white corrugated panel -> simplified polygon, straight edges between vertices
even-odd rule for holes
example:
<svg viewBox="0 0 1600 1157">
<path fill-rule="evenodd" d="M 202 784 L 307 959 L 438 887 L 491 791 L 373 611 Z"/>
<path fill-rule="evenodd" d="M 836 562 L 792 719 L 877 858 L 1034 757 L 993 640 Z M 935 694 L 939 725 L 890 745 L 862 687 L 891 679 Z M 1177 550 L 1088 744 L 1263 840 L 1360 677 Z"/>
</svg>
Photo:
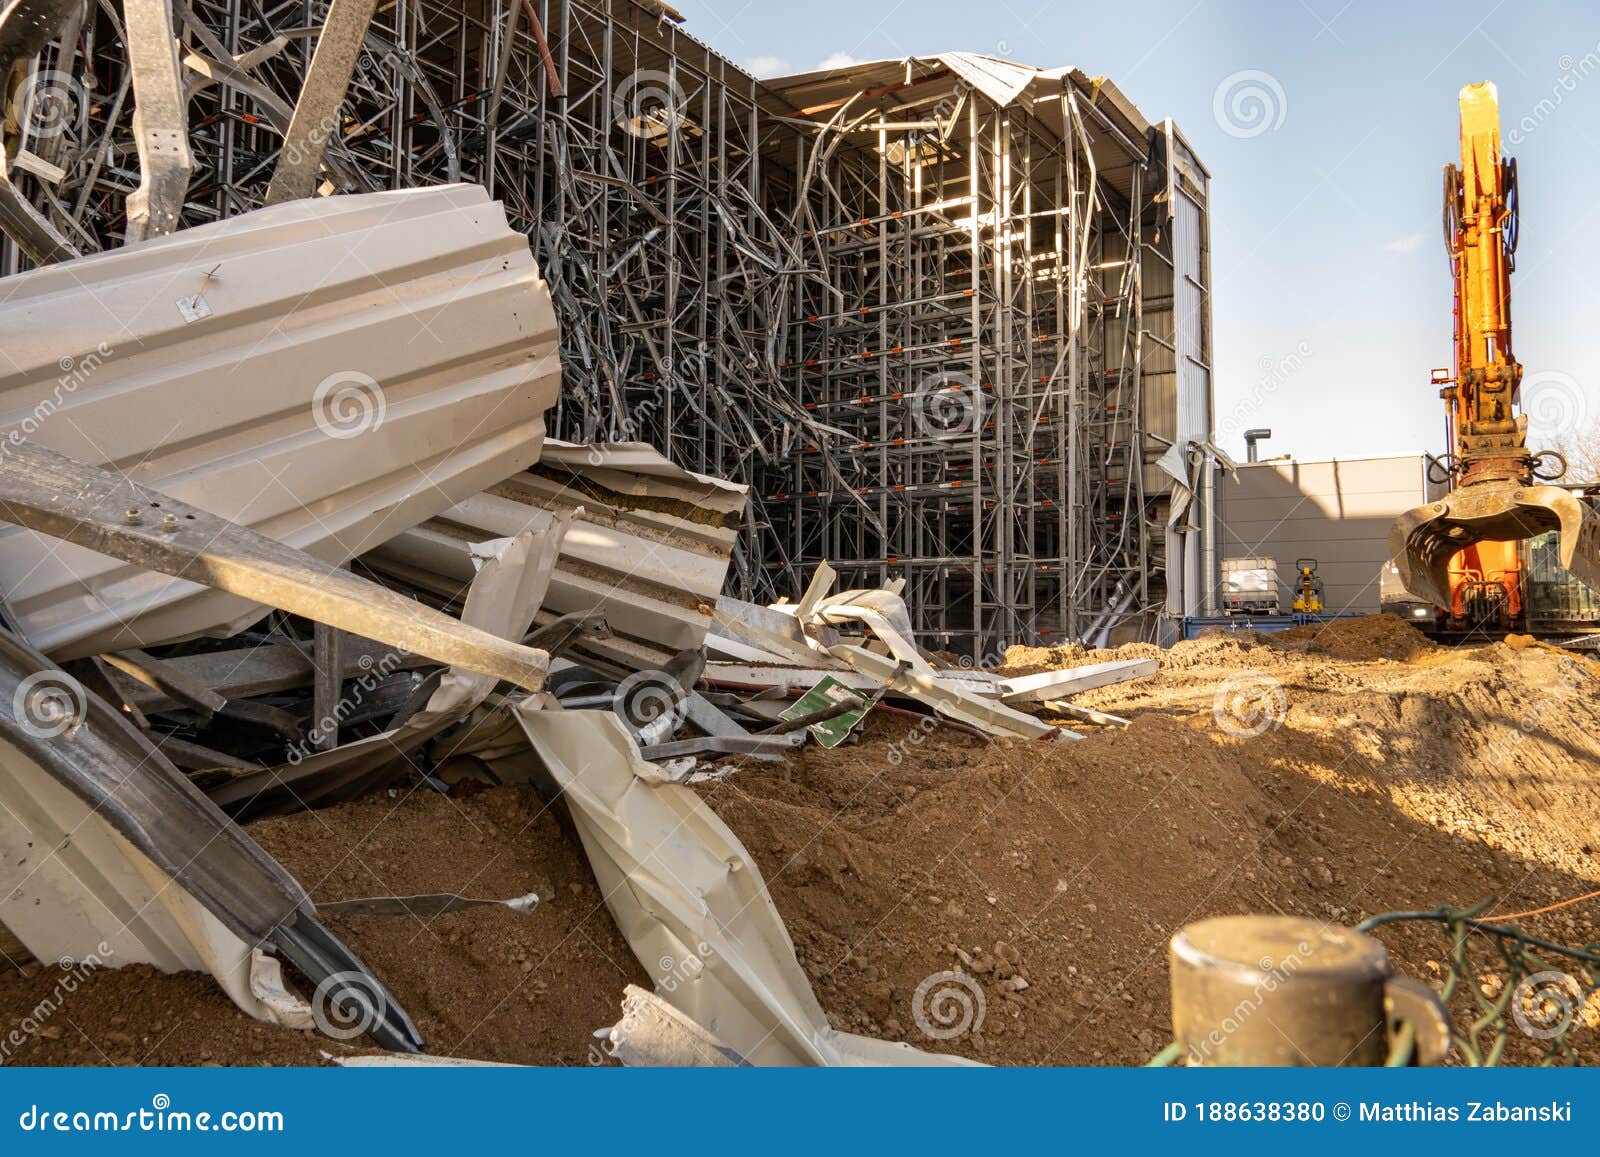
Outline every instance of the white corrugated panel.
<svg viewBox="0 0 1600 1157">
<path fill-rule="evenodd" d="M 535 270 L 525 237 L 509 229 L 502 207 L 477 186 L 462 185 L 289 202 L 138 245 L 63 263 L 0 282 L 0 456 L 11 437 L 26 438 L 87 463 L 106 467 L 332 562 L 343 562 L 536 461 L 559 382 L 556 323 L 547 289 Z M 33 644 L 61 658 L 239 629 L 265 612 L 258 604 L 157 574 L 13 526 L 0 530 L 0 584 Z"/>
<path fill-rule="evenodd" d="M 605 641 L 581 640 L 577 649 L 604 667 L 629 670 L 662 666 L 677 652 L 702 646 L 741 526 L 747 487 L 680 469 L 649 446 L 629 442 L 581 447 L 552 441 L 536 467 L 500 482 L 388 542 L 365 557 L 365 564 L 437 594 L 456 596 L 473 574 L 469 543 L 546 529 L 556 517 L 572 516 L 538 619 L 542 623 L 559 614 L 600 609 L 615 637 Z"/>
<path fill-rule="evenodd" d="M 1201 208 L 1180 190 L 1175 198 L 1175 217 L 1173 228 L 1175 315 L 1178 379 L 1177 414 L 1178 442 L 1208 440 L 1210 424 L 1210 371 L 1205 331 L 1205 296 L 1203 254 L 1204 231 Z"/>
</svg>

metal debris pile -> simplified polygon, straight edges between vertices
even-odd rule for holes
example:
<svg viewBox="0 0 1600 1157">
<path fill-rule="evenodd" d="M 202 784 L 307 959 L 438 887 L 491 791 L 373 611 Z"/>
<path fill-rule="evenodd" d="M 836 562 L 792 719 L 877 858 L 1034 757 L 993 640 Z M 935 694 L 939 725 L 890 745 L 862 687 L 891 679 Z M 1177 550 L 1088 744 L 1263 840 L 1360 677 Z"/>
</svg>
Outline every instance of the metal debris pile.
<svg viewBox="0 0 1600 1157">
<path fill-rule="evenodd" d="M 715 1054 L 755 1063 L 871 1063 L 919 1058 L 912 1049 L 830 1030 L 748 854 L 684 783 L 736 770 L 723 756 L 777 761 L 805 742 L 842 743 L 870 709 L 913 710 L 995 737 L 1061 738 L 1026 707 L 1154 669 L 1153 660 L 1009 679 L 948 666 L 917 648 L 895 589 L 834 592 L 826 565 L 796 602 L 763 607 L 722 596 L 749 498 L 745 486 L 685 471 L 640 443 L 574 445 L 546 439 L 544 421 L 562 386 L 554 308 L 526 244 L 482 188 L 468 185 L 286 202 L 11 278 L 0 311 L 10 364 L 0 378 L 0 585 L 4 591 L 0 657 L 0 922 L 33 957 L 207 971 L 250 1016 L 295 1028 L 355 1025 L 388 1051 L 419 1052 L 428 1045 L 384 982 L 324 927 L 305 891 L 238 823 L 325 806 L 401 783 L 447 793 L 462 777 L 537 784 L 565 800 L 616 920 L 640 961 L 704 959 L 702 982 L 672 994 L 630 995 L 615 1049 L 632 1061 L 657 1055 L 631 1024 L 716 1032 Z M 527 897 L 350 896 L 360 914 L 432 914 L 487 901 L 530 907 Z"/>
</svg>

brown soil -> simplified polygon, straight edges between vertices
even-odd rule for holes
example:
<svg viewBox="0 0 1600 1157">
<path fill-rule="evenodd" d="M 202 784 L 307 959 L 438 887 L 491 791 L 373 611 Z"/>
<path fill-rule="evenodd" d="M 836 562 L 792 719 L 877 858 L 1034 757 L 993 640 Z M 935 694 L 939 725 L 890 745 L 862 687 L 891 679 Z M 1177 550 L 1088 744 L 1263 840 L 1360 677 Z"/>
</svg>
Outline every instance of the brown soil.
<svg viewBox="0 0 1600 1157">
<path fill-rule="evenodd" d="M 789 767 L 754 764 L 701 792 L 753 853 L 835 1026 L 1006 1064 L 1140 1063 L 1169 1039 L 1165 945 L 1178 926 L 1211 914 L 1290 912 L 1350 925 L 1373 913 L 1498 897 L 1498 912 L 1536 907 L 1600 887 L 1600 742 L 1591 711 L 1599 667 L 1539 648 L 1436 649 L 1399 622 L 1356 620 L 1281 636 L 1220 632 L 1162 653 L 1159 676 L 1084 694 L 1078 702 L 1133 719 L 1128 730 L 1075 726 L 1083 741 L 996 743 L 890 711 L 873 712 L 856 747 L 804 749 Z M 251 832 L 322 900 L 433 890 L 503 898 L 537 890 L 545 900 L 531 916 L 488 907 L 431 920 L 327 917 L 328 924 L 390 985 L 437 1053 L 536 1063 L 586 1063 L 593 1029 L 614 1022 L 623 984 L 645 980 L 605 910 L 572 830 L 526 788 L 373 799 L 251 826 Z M 92 974 L 13 1063 L 315 1063 L 350 1046 L 256 1024 L 235 1011 L 207 977 L 135 970 Z M 986 995 L 982 1031 L 945 1042 L 926 1039 L 912 1016 L 912 996 L 923 978 L 953 968 L 973 975 Z M 1402 971 L 1439 982 L 1444 943 L 1432 927 L 1383 930 Z M 59 983 L 54 967 L 0 975 L 0 1024 L 15 1024 Z M 1594 900 L 1528 921 L 1528 928 L 1565 944 L 1599 939 Z M 1123 649 L 1072 654 L 1068 663 L 1132 656 Z M 1056 662 L 1008 655 L 1008 669 Z"/>
<path fill-rule="evenodd" d="M 1437 646 L 1401 619 L 1391 615 L 1373 615 L 1296 628 L 1268 638 L 1290 649 L 1300 649 L 1310 654 L 1362 661 L 1385 659 L 1413 662 L 1438 653 Z"/>
<path fill-rule="evenodd" d="M 1160 658 L 1167 654 L 1160 647 L 1149 643 L 1130 643 L 1106 651 L 1097 651 L 1075 643 L 1051 647 L 1034 647 L 1018 645 L 1007 648 L 999 672 L 1008 676 L 1018 676 L 1114 659 Z"/>
<path fill-rule="evenodd" d="M 251 824 L 250 833 L 309 889 L 314 901 L 438 892 L 502 899 L 537 892 L 542 902 L 529 914 L 488 906 L 430 918 L 323 915 L 324 922 L 383 980 L 419 1027 L 430 1053 L 530 1064 L 583 1064 L 593 1062 L 592 1031 L 617 1021 L 624 984 L 649 984 L 614 925 L 572 831 L 528 788 L 508 787 L 442 796 L 425 790 L 394 798 L 384 795 L 321 811 Z M 258 1024 L 234 1008 L 207 975 L 163 975 L 146 968 L 92 973 L 63 998 L 60 1013 L 45 1020 L 47 1030 L 9 1059 L 20 1064 L 318 1064 L 322 1053 L 360 1052 L 322 1037 Z M 0 1025 L 14 1025 L 61 986 L 57 968 L 33 966 L 27 976 L 0 973 Z"/>
<path fill-rule="evenodd" d="M 1134 719 L 1129 730 L 1087 730 L 1081 743 L 991 743 L 943 728 L 930 735 L 885 712 L 872 715 L 864 742 L 852 749 L 807 749 L 793 772 L 751 769 L 703 792 L 755 855 L 834 1025 L 1005 1064 L 1141 1063 L 1170 1038 L 1165 945 L 1176 928 L 1209 914 L 1287 912 L 1351 925 L 1371 914 L 1500 896 L 1499 912 L 1528 908 L 1595 890 L 1600 849 L 1600 740 L 1592 726 L 1593 678 L 1555 654 L 1496 646 L 1439 653 L 1402 623 L 1360 621 L 1290 639 L 1222 633 L 1168 651 L 1159 677 L 1090 692 L 1077 701 Z M 973 973 L 986 992 L 983 1031 L 944 1043 L 927 1039 L 914 1024 L 912 997 L 922 979 L 949 968 Z M 1280 724 L 1243 739 L 1223 732 L 1212 710 L 1219 686 L 1244 672 L 1281 684 L 1286 709 Z M 1403 971 L 1438 982 L 1444 941 L 1431 926 L 1383 931 Z M 1594 940 L 1599 901 L 1531 920 L 1528 927 L 1567 944 Z"/>
<path fill-rule="evenodd" d="M 353 1047 L 310 1033 L 293 1032 L 259 1023 L 240 1012 L 207 973 L 162 974 L 143 964 L 116 971 L 73 972 L 34 963 L 19 971 L 0 971 L 0 1065 L 319 1065 L 323 1056 L 378 1051 L 369 1047 Z"/>
</svg>

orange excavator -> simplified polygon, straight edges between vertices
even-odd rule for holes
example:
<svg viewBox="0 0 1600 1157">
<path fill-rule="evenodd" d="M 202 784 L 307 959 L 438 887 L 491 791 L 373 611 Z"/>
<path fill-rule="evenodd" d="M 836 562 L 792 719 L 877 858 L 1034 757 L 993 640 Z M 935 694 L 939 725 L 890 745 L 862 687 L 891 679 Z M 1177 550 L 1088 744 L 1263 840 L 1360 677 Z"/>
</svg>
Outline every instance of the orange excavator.
<svg viewBox="0 0 1600 1157">
<path fill-rule="evenodd" d="M 1436 461 L 1434 482 L 1453 487 L 1442 499 L 1404 513 L 1390 529 L 1389 551 L 1398 582 L 1412 597 L 1445 611 L 1458 622 L 1520 620 L 1523 595 L 1519 541 L 1557 530 L 1561 565 L 1587 587 L 1600 590 L 1600 520 L 1569 490 L 1545 484 L 1565 474 L 1566 460 L 1556 451 L 1529 452 L 1526 416 L 1520 413 L 1519 390 L 1523 370 L 1513 355 L 1510 281 L 1517 245 L 1518 201 L 1516 161 L 1501 154 L 1497 91 L 1492 82 L 1465 86 L 1460 93 L 1460 165 L 1446 165 L 1444 176 L 1444 233 L 1454 280 L 1455 349 L 1453 370 L 1435 370 L 1433 377 L 1447 406 L 1448 452 Z"/>
</svg>

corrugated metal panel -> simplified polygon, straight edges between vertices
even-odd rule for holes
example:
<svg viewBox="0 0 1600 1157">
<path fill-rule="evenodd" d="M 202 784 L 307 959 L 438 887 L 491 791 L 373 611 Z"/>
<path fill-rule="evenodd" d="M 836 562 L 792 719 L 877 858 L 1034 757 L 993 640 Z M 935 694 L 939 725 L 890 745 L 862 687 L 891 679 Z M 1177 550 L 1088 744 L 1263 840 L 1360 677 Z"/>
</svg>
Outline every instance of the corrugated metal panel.
<svg viewBox="0 0 1600 1157">
<path fill-rule="evenodd" d="M 1206 292 L 1203 248 L 1205 243 L 1203 212 L 1200 206 L 1184 193 L 1176 196 L 1172 238 L 1174 254 L 1174 307 L 1176 330 L 1177 385 L 1176 414 L 1178 441 L 1201 440 L 1210 437 L 1210 394 L 1209 335 L 1206 330 Z"/>
<path fill-rule="evenodd" d="M 560 384 L 554 313 L 523 236 L 508 229 L 503 210 L 477 186 L 453 186 L 293 202 L 12 278 L 0 314 L 7 364 L 0 374 L 0 429 L 93 465 L 105 466 L 329 561 L 341 562 L 535 462 Z M 60 657 L 173 641 L 205 632 L 236 630 L 265 611 L 241 598 L 141 570 L 17 527 L 0 530 L 0 582 L 33 644 Z"/>
<path fill-rule="evenodd" d="M 388 542 L 364 559 L 371 566 L 440 595 L 456 596 L 472 574 L 469 543 L 547 528 L 555 517 L 574 516 L 537 620 L 544 623 L 558 614 L 601 608 L 615 637 L 606 641 L 582 640 L 579 650 L 609 668 L 644 669 L 661 666 L 679 651 L 702 645 L 741 525 L 747 487 L 681 470 L 648 446 L 637 444 L 576 446 L 551 441 L 537 467 L 499 483 Z"/>
<path fill-rule="evenodd" d="M 1312 462 L 1278 461 L 1241 465 L 1233 477 L 1223 477 L 1218 484 L 1218 502 L 1221 515 L 1220 553 L 1224 558 L 1258 554 L 1274 557 L 1286 584 L 1292 586 L 1296 558 L 1317 558 L 1330 611 L 1379 611 L 1378 569 L 1387 561 L 1387 535 L 1391 523 L 1400 514 L 1428 500 L 1422 456 L 1392 457 Z"/>
<path fill-rule="evenodd" d="M 937 58 L 959 77 L 1000 106 L 1007 106 L 1041 75 L 1039 69 L 977 54 L 961 52 L 942 54 Z"/>
<path fill-rule="evenodd" d="M 1177 363 L 1172 343 L 1176 340 L 1173 307 L 1173 274 L 1171 265 L 1148 246 L 1142 250 L 1141 270 L 1144 299 L 1143 319 L 1146 335 L 1141 348 L 1142 417 L 1144 430 L 1161 448 L 1177 440 Z M 1171 481 L 1165 473 L 1147 465 L 1145 486 L 1148 493 L 1165 492 Z"/>
</svg>

